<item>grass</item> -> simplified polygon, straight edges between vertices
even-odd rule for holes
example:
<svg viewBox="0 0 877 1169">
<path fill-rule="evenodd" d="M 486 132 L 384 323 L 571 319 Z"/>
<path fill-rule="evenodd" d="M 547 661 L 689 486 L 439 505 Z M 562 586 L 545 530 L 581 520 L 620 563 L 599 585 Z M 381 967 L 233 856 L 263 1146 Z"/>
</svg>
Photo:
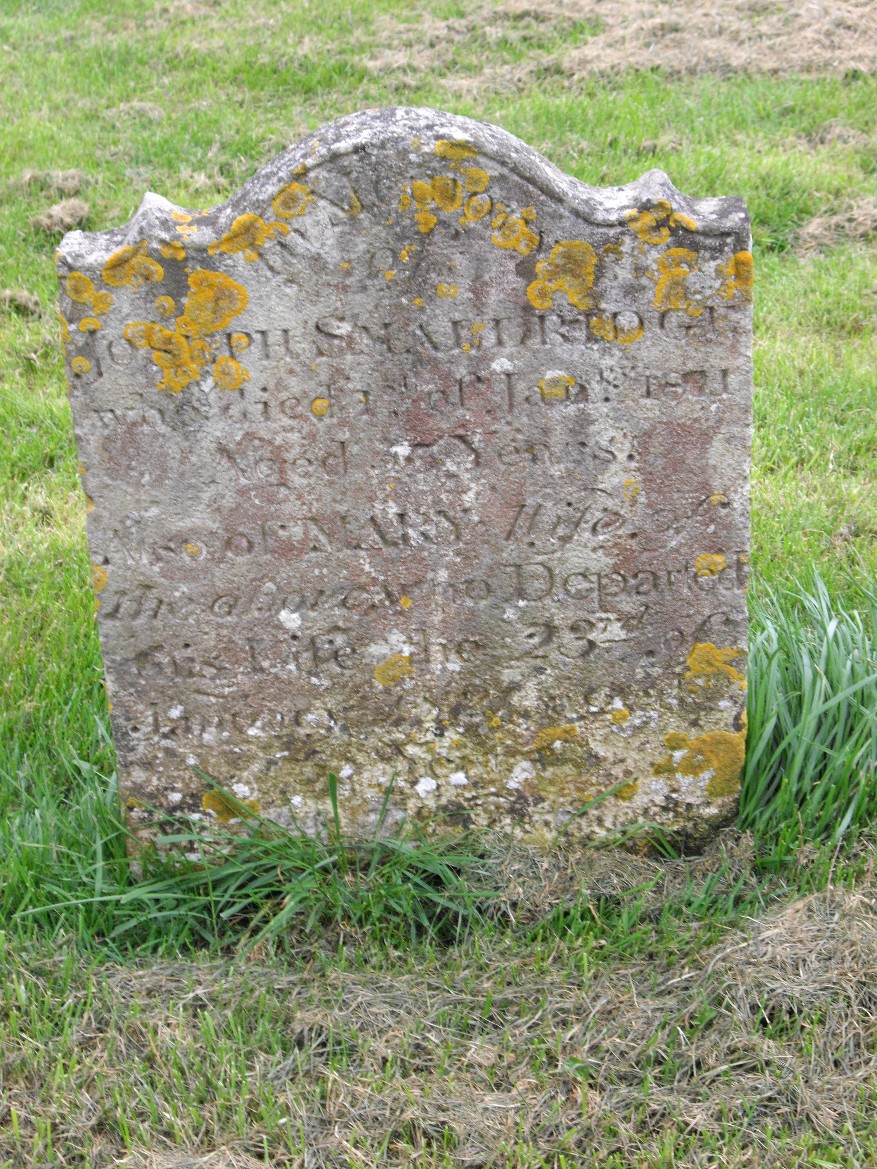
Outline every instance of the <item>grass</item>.
<svg viewBox="0 0 877 1169">
<path fill-rule="evenodd" d="M 0 6 L 0 266 L 3 286 L 37 294 L 40 316 L 0 306 L 0 974 L 0 1169 L 29 1165 L 162 1167 L 283 1165 L 566 1166 L 865 1166 L 876 1161 L 873 971 L 877 956 L 873 879 L 877 697 L 874 603 L 877 564 L 873 368 L 877 244 L 846 210 L 874 193 L 876 80 L 867 74 L 796 76 L 793 45 L 777 76 L 564 73 L 568 54 L 600 34 L 599 22 L 546 2 L 539 18 L 489 4 L 285 3 L 8 0 Z M 425 843 L 404 830 L 390 840 L 348 841 L 327 787 L 328 840 L 312 841 L 248 817 L 237 837 L 193 838 L 184 825 L 168 825 L 172 858 L 128 860 L 117 793 L 83 530 L 83 507 L 53 311 L 55 236 L 30 222 L 63 196 L 56 173 L 76 170 L 90 230 L 125 222 L 148 186 L 185 205 L 219 202 L 290 140 L 343 112 L 387 103 L 432 104 L 501 124 L 587 183 L 623 183 L 658 165 L 689 194 L 742 193 L 752 213 L 757 272 L 750 745 L 740 822 L 705 858 L 652 857 L 602 850 L 541 856 L 485 836 Z M 798 230 L 827 214 L 835 225 L 818 252 L 799 256 Z M 406 44 L 418 47 L 403 67 L 386 63 Z"/>
</svg>

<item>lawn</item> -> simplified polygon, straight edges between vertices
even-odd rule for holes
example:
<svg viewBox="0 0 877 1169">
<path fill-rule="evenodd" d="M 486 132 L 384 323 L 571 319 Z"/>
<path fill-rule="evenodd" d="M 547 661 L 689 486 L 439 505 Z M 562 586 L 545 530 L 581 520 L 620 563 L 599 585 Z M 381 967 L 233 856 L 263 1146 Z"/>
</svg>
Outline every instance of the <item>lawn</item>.
<svg viewBox="0 0 877 1169">
<path fill-rule="evenodd" d="M 0 1038 L 0 1169 L 24 1166 L 422 1166 L 865 1166 L 877 1162 L 877 1042 L 873 982 L 877 951 L 874 821 L 877 811 L 877 420 L 874 373 L 877 314 L 877 18 L 864 0 L 821 5 L 568 0 L 451 2 L 210 0 L 0 0 Z M 678 857 L 671 839 L 641 837 L 638 848 L 539 855 L 490 837 L 437 842 L 305 842 L 254 822 L 246 842 L 210 841 L 215 867 L 158 864 L 133 874 L 125 854 L 84 533 L 84 513 L 56 319 L 54 260 L 63 218 L 93 231 L 126 222 L 148 189 L 192 208 L 223 201 L 276 152 L 326 121 L 361 108 L 397 104 L 434 106 L 502 125 L 587 184 L 622 184 L 657 166 L 687 195 L 741 194 L 752 215 L 757 278 L 749 754 L 739 825 L 702 857 Z"/>
</svg>

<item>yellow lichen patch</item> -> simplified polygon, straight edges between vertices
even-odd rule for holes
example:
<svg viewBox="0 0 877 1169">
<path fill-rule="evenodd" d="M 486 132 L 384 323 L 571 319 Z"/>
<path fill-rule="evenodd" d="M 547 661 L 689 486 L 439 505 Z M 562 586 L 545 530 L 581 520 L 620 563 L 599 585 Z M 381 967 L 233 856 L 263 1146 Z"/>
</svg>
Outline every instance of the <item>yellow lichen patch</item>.
<svg viewBox="0 0 877 1169">
<path fill-rule="evenodd" d="M 686 753 L 675 766 L 679 774 L 691 777 L 698 777 L 709 771 L 713 773 L 707 782 L 706 793 L 713 797 L 729 796 L 738 792 L 745 755 L 746 730 L 735 733 L 726 731 L 710 732 L 688 741 Z"/>
<path fill-rule="evenodd" d="M 538 387 L 542 398 L 546 400 L 564 400 L 568 398 L 571 388 L 576 385 L 575 378 L 565 373 L 552 373 L 539 380 Z"/>
<path fill-rule="evenodd" d="M 402 608 L 406 610 L 412 607 L 413 603 L 412 599 L 405 595 L 400 597 L 400 604 Z"/>
<path fill-rule="evenodd" d="M 435 143 L 434 152 L 440 157 L 455 161 L 473 158 L 477 156 L 477 148 L 470 142 L 463 140 L 452 141 L 446 140 L 440 140 Z"/>
<path fill-rule="evenodd" d="M 477 167 L 466 167 L 461 169 L 461 174 L 464 186 L 467 191 L 477 194 L 482 193 L 489 184 L 490 178 L 487 172 Z"/>
<path fill-rule="evenodd" d="M 62 344 L 66 346 L 71 343 L 72 339 L 69 328 L 69 325 L 66 319 L 60 312 L 56 312 L 56 315 L 61 327 L 60 333 Z"/>
<path fill-rule="evenodd" d="M 91 368 L 91 363 L 87 358 L 80 356 L 72 358 L 71 365 L 71 369 L 75 375 L 80 376 L 89 372 Z"/>
<path fill-rule="evenodd" d="M 632 502 L 636 500 L 640 491 L 640 485 L 635 479 L 626 479 L 623 484 L 623 498 Z"/>
<path fill-rule="evenodd" d="M 546 310 L 552 307 L 555 295 L 565 295 L 571 305 L 585 311 L 595 307 L 595 300 L 592 290 L 595 276 L 597 257 L 593 247 L 585 241 L 564 241 L 553 245 L 548 258 L 536 263 L 536 279 L 528 286 L 527 295 L 530 302 L 535 308 Z"/>
<path fill-rule="evenodd" d="M 384 274 L 385 280 L 390 281 L 395 277 L 396 273 L 396 269 L 388 269 Z"/>
<path fill-rule="evenodd" d="M 672 751 L 676 751 L 685 749 L 688 743 L 688 736 L 680 732 L 669 732 L 663 739 L 664 744 Z"/>
<path fill-rule="evenodd" d="M 529 255 L 539 244 L 539 235 L 528 226 L 537 217 L 534 208 L 529 207 L 522 210 L 518 216 L 501 210 L 492 221 L 493 232 L 491 238 L 495 246 L 515 251 L 522 255 Z"/>
<path fill-rule="evenodd" d="M 670 229 L 666 222 L 672 211 L 671 205 L 666 200 L 658 200 L 652 209 L 640 211 L 636 208 L 626 212 L 625 217 L 631 230 L 645 243 L 653 245 L 658 245 L 668 241 L 670 234 Z"/>
<path fill-rule="evenodd" d="M 114 301 L 114 295 L 104 291 L 102 292 L 95 292 L 90 301 L 92 310 L 97 315 L 102 315 L 108 312 Z"/>
<path fill-rule="evenodd" d="M 162 377 L 158 384 L 158 389 L 178 393 L 193 380 L 200 376 L 200 366 L 204 362 L 197 361 L 192 354 L 188 340 L 177 331 L 172 331 L 152 322 L 133 322 L 124 328 L 123 335 L 134 348 L 150 348 L 153 361 L 162 371 Z"/>
<path fill-rule="evenodd" d="M 201 546 L 196 543 L 187 543 L 183 545 L 183 549 L 186 555 L 191 558 L 194 559 L 198 557 L 201 551 Z"/>
<path fill-rule="evenodd" d="M 390 687 L 402 680 L 413 675 L 410 655 L 400 654 L 393 654 L 374 669 L 374 677 L 383 687 Z"/>
<path fill-rule="evenodd" d="M 594 335 L 604 340 L 611 341 L 615 339 L 615 327 L 611 317 L 600 315 L 595 315 L 589 322 L 589 328 Z"/>
<path fill-rule="evenodd" d="M 463 214 L 460 219 L 460 224 L 464 226 L 469 224 L 478 222 L 491 213 L 492 205 L 490 198 L 485 195 L 472 195 L 466 201 Z"/>
<path fill-rule="evenodd" d="M 610 721 L 614 724 L 621 725 L 630 720 L 630 712 L 626 709 L 622 707 L 613 710 L 610 715 Z"/>
<path fill-rule="evenodd" d="M 722 554 L 703 553 L 696 558 L 695 563 L 695 569 L 698 576 L 705 577 L 709 577 L 717 575 L 724 571 L 727 566 L 726 558 Z"/>
<path fill-rule="evenodd" d="M 679 212 L 674 212 L 669 219 L 669 223 L 672 228 L 682 228 L 690 232 L 697 232 L 697 224 L 691 217 Z"/>
<path fill-rule="evenodd" d="M 94 509 L 95 505 L 93 499 L 89 496 L 85 495 L 86 505 L 86 514 L 90 514 Z"/>
<path fill-rule="evenodd" d="M 250 376 L 247 370 L 237 361 L 233 357 L 223 356 L 218 358 L 213 367 L 213 376 L 215 384 L 220 390 L 233 391 L 239 390 L 245 382 L 250 380 Z"/>
<path fill-rule="evenodd" d="M 712 643 L 695 643 L 686 660 L 688 667 L 685 677 L 689 680 L 697 678 L 711 679 L 723 675 L 745 687 L 745 674 L 740 672 L 729 663 L 744 656 L 744 651 L 733 648 L 720 648 Z"/>
<path fill-rule="evenodd" d="M 245 333 L 236 332 L 231 335 L 229 340 L 232 351 L 236 353 L 242 353 L 249 347 L 250 341 L 249 337 Z"/>
<path fill-rule="evenodd" d="M 423 297 L 415 297 L 412 302 L 415 306 L 420 307 L 424 307 L 425 302 Z"/>
<path fill-rule="evenodd" d="M 633 799 L 639 791 L 639 783 L 636 779 L 631 781 L 619 787 L 614 793 L 617 799 L 627 802 Z"/>
<path fill-rule="evenodd" d="M 533 750 L 543 750 L 549 748 L 556 742 L 573 742 L 578 740 L 579 736 L 578 727 L 574 724 L 565 724 L 567 725 L 544 728 L 537 733 L 533 743 Z"/>
<path fill-rule="evenodd" d="M 92 563 L 91 568 L 92 587 L 95 593 L 100 593 L 106 588 L 108 581 L 108 575 L 106 571 L 102 566 Z"/>
<path fill-rule="evenodd" d="M 102 278 L 108 284 L 114 287 L 127 287 L 137 288 L 145 284 L 158 282 L 163 279 L 164 271 L 160 264 L 147 255 L 147 241 L 143 240 L 138 245 L 126 245 L 112 253 L 102 269 Z"/>
<path fill-rule="evenodd" d="M 352 269 L 352 263 L 348 260 L 344 260 L 339 265 L 339 269 L 342 271 L 348 271 Z"/>
<path fill-rule="evenodd" d="M 175 210 L 170 213 L 172 218 L 179 223 L 187 223 L 191 221 L 192 217 L 190 214 L 176 210 Z"/>
<path fill-rule="evenodd" d="M 710 504 L 713 506 L 717 506 L 725 504 L 728 502 L 727 496 L 722 493 L 717 493 L 710 496 Z"/>
<path fill-rule="evenodd" d="M 689 316 L 696 317 L 702 314 L 703 306 L 698 305 L 688 297 L 687 280 L 698 268 L 698 254 L 687 248 L 671 248 L 664 253 L 657 259 L 658 275 L 654 304 L 655 308 L 661 312 L 673 310 L 685 311 Z"/>
<path fill-rule="evenodd" d="M 434 229 L 438 222 L 437 216 L 427 211 L 418 211 L 415 216 L 419 231 L 423 234 L 428 234 Z"/>
<path fill-rule="evenodd" d="M 248 306 L 248 295 L 244 287 L 226 274 L 200 269 L 189 275 L 188 282 L 191 292 L 186 301 L 184 317 L 177 321 L 178 329 L 190 335 L 213 332 L 224 328 Z M 181 329 L 180 322 L 185 322 Z"/>
<path fill-rule="evenodd" d="M 156 298 L 154 302 L 155 307 L 161 316 L 167 319 L 176 314 L 176 305 L 172 297 L 164 295 Z"/>
<path fill-rule="evenodd" d="M 349 203 L 349 207 L 345 211 L 346 214 L 352 217 L 358 217 L 363 211 L 363 206 L 357 194 L 354 190 L 351 190 Z"/>
<path fill-rule="evenodd" d="M 202 797 L 201 803 L 204 810 L 213 813 L 219 823 L 226 824 L 236 819 L 241 819 L 258 813 L 260 809 L 260 804 L 258 800 L 252 799 L 237 801 L 218 790 L 212 790 L 205 793 Z"/>
<path fill-rule="evenodd" d="M 101 323 L 96 317 L 84 317 L 79 323 L 79 331 L 84 332 L 95 332 L 101 330 Z"/>
<path fill-rule="evenodd" d="M 718 295 L 725 300 L 731 300 L 737 291 L 745 301 L 751 301 L 753 297 L 754 281 L 754 263 L 752 255 L 749 251 L 740 251 L 735 254 L 726 265 L 719 263 L 716 268 L 716 274 L 725 281 L 718 291 Z"/>
<path fill-rule="evenodd" d="M 493 712 L 489 710 L 485 712 L 485 719 L 488 725 L 493 729 L 497 729 L 502 726 L 502 721 L 500 717 Z"/>
<path fill-rule="evenodd" d="M 312 411 L 317 417 L 322 417 L 329 411 L 330 403 L 328 399 L 322 397 L 318 397 L 313 400 L 311 407 Z"/>
<path fill-rule="evenodd" d="M 417 245 L 409 244 L 402 248 L 399 254 L 400 261 L 407 263 L 411 256 L 417 249 Z"/>
<path fill-rule="evenodd" d="M 166 259 L 170 259 L 182 262 L 186 257 L 186 252 L 182 245 L 177 241 L 169 241 L 162 245 L 159 249 L 161 255 Z"/>
<path fill-rule="evenodd" d="M 280 190 L 272 202 L 272 208 L 275 214 L 283 218 L 294 218 L 305 214 L 316 199 L 312 191 L 307 185 L 296 182 L 292 182 Z M 353 206 L 353 199 L 360 208 L 358 199 L 352 191 L 351 210 Z"/>
<path fill-rule="evenodd" d="M 252 213 L 247 213 L 235 219 L 228 232 L 223 235 L 221 239 L 210 246 L 207 251 L 212 255 L 222 252 L 228 254 L 241 254 L 245 261 L 253 262 L 259 258 L 260 250 L 268 240 L 280 235 L 286 235 L 290 232 L 288 226 L 278 222 L 266 224 L 262 218 Z"/>
<path fill-rule="evenodd" d="M 457 296 L 459 291 L 459 286 L 445 283 L 439 283 L 436 289 L 436 295 L 440 298 L 453 298 Z"/>
<path fill-rule="evenodd" d="M 615 341 L 621 344 L 631 344 L 640 338 L 643 334 L 643 324 L 638 318 L 632 323 L 620 322 L 616 319 L 614 323 L 615 331 Z"/>
<path fill-rule="evenodd" d="M 457 210 L 462 206 L 463 198 L 463 189 L 461 183 L 454 176 L 437 176 L 431 180 L 432 200 L 441 211 L 452 212 Z"/>
<path fill-rule="evenodd" d="M 66 290 L 72 301 L 79 303 L 87 303 L 92 297 L 95 291 L 94 286 L 90 278 L 76 271 L 69 274 L 65 282 Z"/>
</svg>

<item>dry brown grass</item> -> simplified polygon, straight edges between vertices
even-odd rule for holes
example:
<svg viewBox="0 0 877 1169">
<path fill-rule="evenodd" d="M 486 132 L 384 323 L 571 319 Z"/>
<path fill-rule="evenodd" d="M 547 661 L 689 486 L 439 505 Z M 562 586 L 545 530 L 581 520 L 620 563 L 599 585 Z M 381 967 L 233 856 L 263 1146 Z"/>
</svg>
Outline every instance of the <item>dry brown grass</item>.
<svg viewBox="0 0 877 1169">
<path fill-rule="evenodd" d="M 371 51 L 367 64 L 376 74 L 389 70 L 440 77 L 449 91 L 468 94 L 517 88 L 550 73 L 572 80 L 592 73 L 613 73 L 625 69 L 660 69 L 669 75 L 753 73 L 768 74 L 844 74 L 852 70 L 873 73 L 877 68 L 877 7 L 872 0 L 713 0 L 675 0 L 671 3 L 637 0 L 478 0 L 466 16 L 442 22 L 422 6 L 414 19 L 387 18 L 377 26 L 380 48 Z M 524 59 L 501 65 L 493 64 L 474 74 L 461 74 L 454 68 L 461 55 L 477 55 L 481 46 L 493 48 L 500 42 L 528 51 Z M 594 33 L 582 43 L 562 46 L 575 26 L 592 25 Z M 558 37 L 558 46 L 546 49 L 543 44 L 552 33 Z"/>
<path fill-rule="evenodd" d="M 863 243 L 877 238 L 877 196 L 864 196 L 853 201 L 840 211 L 814 217 L 799 229 L 796 239 L 796 252 L 801 256 L 807 256 L 843 242 L 856 242 Z"/>
</svg>

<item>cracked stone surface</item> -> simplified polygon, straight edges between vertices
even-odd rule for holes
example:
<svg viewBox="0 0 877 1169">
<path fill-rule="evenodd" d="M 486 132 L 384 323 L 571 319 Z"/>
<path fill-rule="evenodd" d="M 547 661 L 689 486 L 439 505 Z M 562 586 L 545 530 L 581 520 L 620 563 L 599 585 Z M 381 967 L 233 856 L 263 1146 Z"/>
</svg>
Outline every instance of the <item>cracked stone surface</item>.
<svg viewBox="0 0 877 1169">
<path fill-rule="evenodd" d="M 281 154 L 222 207 L 188 212 L 151 193 L 125 228 L 65 236 L 58 258 L 71 403 L 88 503 L 88 535 L 121 782 L 135 832 L 154 830 L 154 808 L 225 821 L 244 811 L 204 783 L 198 768 L 254 811 L 319 832 L 328 810 L 327 775 L 336 772 L 346 828 L 372 828 L 390 784 L 388 825 L 406 814 L 435 829 L 484 824 L 547 843 L 565 826 L 587 837 L 653 821 L 698 841 L 734 815 L 744 750 L 752 271 L 748 218 L 739 198 L 688 199 L 658 170 L 623 188 L 594 189 L 566 175 L 499 128 L 431 110 L 387 109 L 340 119 Z"/>
</svg>

